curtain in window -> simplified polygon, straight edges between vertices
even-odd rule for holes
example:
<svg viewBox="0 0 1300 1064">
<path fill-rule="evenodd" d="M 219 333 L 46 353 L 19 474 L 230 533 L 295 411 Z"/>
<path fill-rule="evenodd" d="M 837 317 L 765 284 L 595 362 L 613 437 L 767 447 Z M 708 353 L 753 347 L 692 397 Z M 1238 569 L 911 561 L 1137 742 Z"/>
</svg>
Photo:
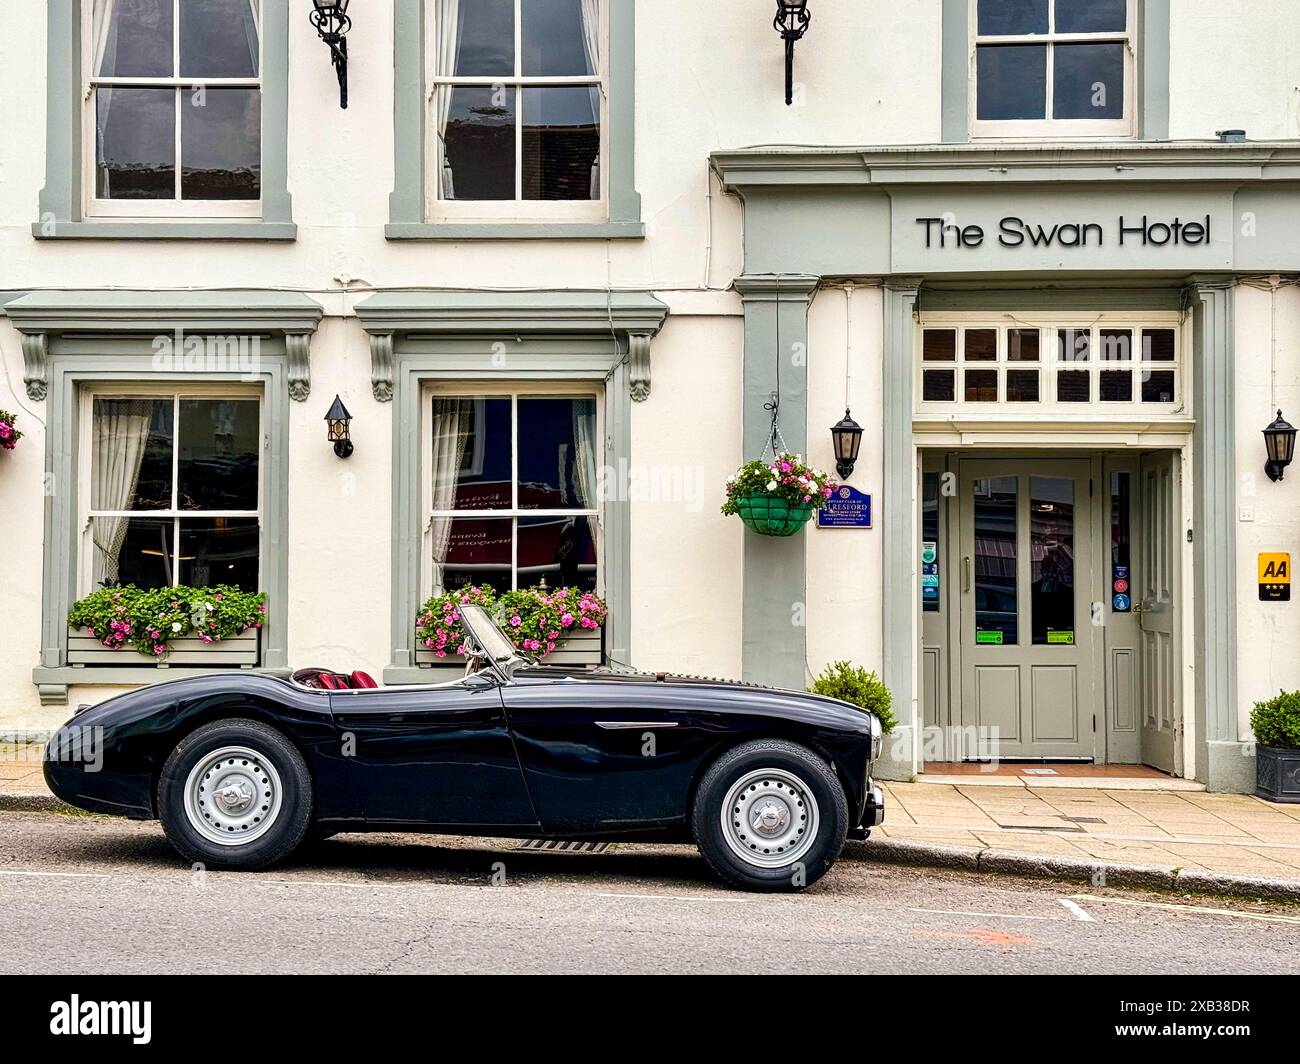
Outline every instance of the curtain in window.
<svg viewBox="0 0 1300 1064">
<path fill-rule="evenodd" d="M 93 510 L 125 511 L 131 509 L 148 438 L 151 420 L 151 404 L 145 400 L 106 400 L 96 403 L 93 425 L 91 506 Z M 105 580 L 117 581 L 120 555 L 130 519 L 126 517 L 107 517 L 94 520 L 92 535 L 94 546 L 93 582 L 97 587 Z M 165 549 L 164 557 L 171 553 Z"/>
<path fill-rule="evenodd" d="M 586 509 L 597 509 L 597 456 L 598 446 L 596 436 L 597 428 L 595 402 L 591 400 L 580 400 L 573 403 L 573 434 L 575 443 L 574 462 L 574 480 L 578 495 L 577 505 Z M 598 516 L 588 516 L 586 520 L 593 545 L 597 543 Z"/>
<path fill-rule="evenodd" d="M 249 52 L 253 69 L 261 75 L 259 42 L 260 32 L 260 12 L 261 0 L 248 0 L 251 14 L 250 20 L 246 24 L 246 34 L 248 41 Z"/>
<path fill-rule="evenodd" d="M 461 29 L 459 17 L 460 0 L 436 0 L 437 38 L 436 63 L 436 75 L 440 77 L 454 77 L 460 43 Z M 440 86 L 436 89 L 437 117 L 437 133 L 441 149 L 441 197 L 448 200 L 455 199 L 454 175 L 445 151 L 445 138 L 454 92 L 450 86 Z"/>
<path fill-rule="evenodd" d="M 116 22 L 113 17 L 116 0 L 94 0 L 93 15 L 94 47 L 92 74 L 97 74 L 106 69 L 115 70 L 118 39 Z M 113 88 L 97 89 L 98 98 L 95 110 L 99 139 L 107 125 L 113 97 Z M 106 170 L 103 175 L 104 187 L 101 195 L 111 196 L 111 170 Z"/>
<path fill-rule="evenodd" d="M 591 71 L 596 74 L 600 74 L 600 10 L 601 0 L 581 0 L 581 11 L 584 49 Z M 590 199 L 600 200 L 602 195 L 600 168 L 600 159 L 599 154 L 592 164 L 590 186 Z M 601 113 L 600 92 L 593 88 L 591 92 L 593 112 L 599 120 Z"/>
<path fill-rule="evenodd" d="M 459 476 L 471 427 L 472 400 L 436 397 L 433 408 L 432 433 L 433 498 L 431 507 L 436 511 L 448 511 L 455 508 Z M 429 528 L 434 566 L 434 589 L 445 590 L 443 576 L 454 518 L 441 515 L 432 517 Z"/>
</svg>

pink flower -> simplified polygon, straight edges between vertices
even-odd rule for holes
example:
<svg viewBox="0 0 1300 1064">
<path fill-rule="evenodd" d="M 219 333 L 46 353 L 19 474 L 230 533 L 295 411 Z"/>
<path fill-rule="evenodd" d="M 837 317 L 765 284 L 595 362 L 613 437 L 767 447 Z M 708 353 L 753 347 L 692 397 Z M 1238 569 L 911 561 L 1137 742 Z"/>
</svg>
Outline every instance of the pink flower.
<svg viewBox="0 0 1300 1064">
<path fill-rule="evenodd" d="M 565 613 L 561 618 L 561 625 L 566 628 L 571 627 L 574 622 L 574 616 L 570 613 Z M 579 607 L 585 610 L 585 604 Z"/>
<path fill-rule="evenodd" d="M 215 594 L 214 597 L 215 601 L 223 601 L 223 596 L 220 594 Z"/>
<path fill-rule="evenodd" d="M 516 615 L 511 617 L 509 622 L 511 627 L 518 628 L 522 622 L 522 618 L 518 615 Z"/>
<path fill-rule="evenodd" d="M 791 472 L 793 467 L 789 461 L 781 461 L 779 464 L 781 472 L 787 473 Z"/>
<path fill-rule="evenodd" d="M 811 501 L 811 496 L 807 495 L 806 495 L 804 496 L 803 497 L 803 503 L 807 503 Z"/>
<path fill-rule="evenodd" d="M 10 436 L 12 431 L 9 425 L 4 422 L 0 422 L 0 439 L 7 440 Z"/>
<path fill-rule="evenodd" d="M 155 646 L 153 651 L 155 655 L 162 655 L 165 651 L 165 647 L 160 644 Z"/>
<path fill-rule="evenodd" d="M 258 605 L 258 612 L 265 615 L 266 610 L 265 605 Z"/>
</svg>

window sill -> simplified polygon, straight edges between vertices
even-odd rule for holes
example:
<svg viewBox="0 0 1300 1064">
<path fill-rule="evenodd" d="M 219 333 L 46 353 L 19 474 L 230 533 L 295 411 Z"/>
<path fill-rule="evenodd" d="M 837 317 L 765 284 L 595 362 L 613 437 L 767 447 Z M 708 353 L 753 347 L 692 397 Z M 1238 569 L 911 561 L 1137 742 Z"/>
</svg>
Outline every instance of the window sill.
<svg viewBox="0 0 1300 1064">
<path fill-rule="evenodd" d="M 385 228 L 385 237 L 390 240 L 437 240 L 450 241 L 543 239 L 558 240 L 605 239 L 644 239 L 646 226 L 640 221 L 576 222 L 545 222 L 455 222 L 433 223 L 390 223 Z"/>
<path fill-rule="evenodd" d="M 106 220 L 37 222 L 31 226 L 35 239 L 164 240 L 290 241 L 297 239 L 297 225 L 291 222 L 269 222 L 240 219 L 215 221 L 178 220 L 174 221 L 110 221 Z"/>
<path fill-rule="evenodd" d="M 72 686 L 146 686 L 167 681 L 208 675 L 247 674 L 286 678 L 293 674 L 291 669 L 260 668 L 141 667 L 77 667 L 65 665 L 54 667 L 39 666 L 33 669 L 32 681 L 39 688 L 42 705 L 67 705 L 68 688 Z"/>
</svg>

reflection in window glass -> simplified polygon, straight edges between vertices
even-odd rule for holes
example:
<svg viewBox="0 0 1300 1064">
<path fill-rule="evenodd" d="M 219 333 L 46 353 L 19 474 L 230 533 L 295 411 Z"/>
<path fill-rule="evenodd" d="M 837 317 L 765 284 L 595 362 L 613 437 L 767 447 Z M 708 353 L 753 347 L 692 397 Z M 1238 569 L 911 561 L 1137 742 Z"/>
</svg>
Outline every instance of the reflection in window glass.
<svg viewBox="0 0 1300 1064">
<path fill-rule="evenodd" d="M 1172 371 L 1161 370 L 1157 371 L 1144 371 L 1141 389 L 1141 401 L 1149 403 L 1173 403 L 1175 399 L 1175 386 L 1174 375 Z"/>
<path fill-rule="evenodd" d="M 456 76 L 509 76 L 515 73 L 514 35 L 515 0 L 461 0 L 452 25 L 439 26 L 440 36 L 444 41 L 454 33 L 454 43 L 450 48 L 455 60 L 453 71 L 447 71 L 443 64 L 439 73 L 452 73 Z M 439 4 L 443 9 L 451 5 Z"/>
<path fill-rule="evenodd" d="M 1045 45 L 1017 45 L 980 45 L 977 49 L 977 118 L 985 121 L 1043 119 L 1046 115 L 1046 69 L 1047 49 Z"/>
<path fill-rule="evenodd" d="M 1142 334 L 1142 341 L 1143 345 L 1142 358 L 1151 361 L 1175 361 L 1175 330 L 1169 329 L 1143 329 Z"/>
<path fill-rule="evenodd" d="M 211 77 L 248 77 L 257 75 L 259 67 L 259 49 L 258 32 L 252 4 L 247 0 L 185 0 L 180 5 L 180 73 L 184 76 Z M 120 0 L 114 7 L 123 6 Z"/>
<path fill-rule="evenodd" d="M 1007 343 L 1007 361 L 1036 362 L 1040 361 L 1040 334 L 1038 329 L 1009 329 Z"/>
<path fill-rule="evenodd" d="M 256 511 L 258 507 L 258 463 L 260 436 L 259 403 L 255 400 L 183 399 L 179 403 L 180 423 L 177 469 L 178 484 L 177 503 L 179 509 L 202 511 Z"/>
<path fill-rule="evenodd" d="M 256 518 L 210 518 L 180 521 L 180 582 L 191 586 L 234 585 L 245 591 L 254 593 L 258 590 L 260 525 Z"/>
<path fill-rule="evenodd" d="M 1127 5 L 1126 0 L 1055 0 L 1055 32 L 1060 33 L 1080 33 L 1123 32 L 1126 27 Z"/>
<path fill-rule="evenodd" d="M 549 588 L 572 587 L 595 591 L 597 582 L 597 562 L 595 542 L 595 519 L 581 516 L 520 518 L 518 529 L 519 542 L 518 587 L 538 586 L 544 580 Z"/>
<path fill-rule="evenodd" d="M 525 200 L 597 200 L 601 198 L 600 160 L 601 146 L 600 91 L 593 86 L 566 87 L 527 88 L 523 90 L 523 152 L 522 195 Z"/>
<path fill-rule="evenodd" d="M 474 585 L 489 585 L 498 591 L 511 590 L 513 549 L 513 520 L 509 518 L 456 517 L 434 520 L 431 527 L 434 541 L 435 582 L 438 587 L 448 590 Z"/>
<path fill-rule="evenodd" d="M 443 87 L 439 95 L 450 95 L 443 135 L 444 170 L 443 179 L 443 196 L 449 199 L 489 201 L 515 199 L 516 161 L 515 120 L 516 90 L 509 88 Z"/>
<path fill-rule="evenodd" d="M 951 370 L 926 370 L 923 374 L 923 400 L 927 402 L 953 402 L 955 398 L 955 372 Z"/>
<path fill-rule="evenodd" d="M 521 509 L 574 509 L 591 510 L 596 508 L 597 451 L 595 399 L 591 398 L 521 398 L 518 403 L 520 449 L 519 456 L 519 505 Z"/>
<path fill-rule="evenodd" d="M 940 553 L 941 549 L 940 532 L 940 473 L 928 472 L 923 475 L 922 494 L 922 542 L 928 544 L 933 544 L 935 553 L 933 561 L 922 560 L 922 599 L 924 612 L 939 612 L 941 607 L 940 592 Z"/>
<path fill-rule="evenodd" d="M 1110 479 L 1111 512 L 1110 519 L 1112 546 L 1112 584 L 1111 607 L 1113 612 L 1129 613 L 1132 607 L 1133 579 L 1131 564 L 1131 475 L 1127 472 L 1113 472 Z"/>
<path fill-rule="evenodd" d="M 998 397 L 998 374 L 996 370 L 968 370 L 964 371 L 964 396 L 966 402 L 996 402 Z"/>
<path fill-rule="evenodd" d="M 261 93 L 255 89 L 207 89 L 204 107 L 184 108 L 182 127 L 182 198 L 205 200 L 254 200 L 260 198 Z"/>
<path fill-rule="evenodd" d="M 995 361 L 997 357 L 997 329 L 967 329 L 964 335 L 964 357 L 966 361 Z"/>
<path fill-rule="evenodd" d="M 1007 402 L 1038 402 L 1040 397 L 1040 376 L 1038 370 L 1007 370 Z"/>
<path fill-rule="evenodd" d="M 1132 338 L 1132 330 L 1104 328 L 1099 331 L 1099 357 L 1102 362 L 1130 361 L 1133 357 Z"/>
<path fill-rule="evenodd" d="M 975 622 L 977 643 L 1010 645 L 1018 643 L 1017 588 L 1017 477 L 1002 477 L 977 480 L 974 485 L 974 505 L 973 509 Z"/>
<path fill-rule="evenodd" d="M 980 35 L 996 36 L 1007 35 L 1044 34 L 1048 31 L 1048 0 L 979 0 L 977 18 L 977 30 Z"/>
<path fill-rule="evenodd" d="M 1064 403 L 1089 403 L 1091 398 L 1091 380 L 1088 371 L 1062 370 L 1057 374 L 1057 401 Z"/>
<path fill-rule="evenodd" d="M 1088 43 L 1056 44 L 1053 49 L 1054 69 L 1053 118 L 1058 119 L 1121 119 L 1124 115 L 1125 43 Z"/>
<path fill-rule="evenodd" d="M 593 75 L 598 72 L 598 50 L 599 29 L 598 6 L 578 0 L 522 0 L 522 20 L 523 38 L 522 73 L 526 76 L 574 76 Z M 584 6 L 588 10 L 584 19 Z"/>
<path fill-rule="evenodd" d="M 1075 638 L 1074 480 L 1064 478 L 1030 477 L 1030 536 L 1032 641 L 1035 645 L 1072 644 Z"/>
<path fill-rule="evenodd" d="M 925 329 L 923 333 L 923 348 L 922 357 L 924 361 L 956 361 L 957 333 L 955 329 Z"/>
<path fill-rule="evenodd" d="M 1086 328 L 1064 328 L 1057 331 L 1057 356 L 1059 362 L 1064 363 L 1089 362 L 1091 354 L 1091 337 L 1090 330 Z"/>
<path fill-rule="evenodd" d="M 1133 396 L 1132 375 L 1131 370 L 1103 370 L 1100 375 L 1100 399 L 1104 402 L 1130 402 Z"/>
<path fill-rule="evenodd" d="M 138 200 L 170 200 L 175 198 L 176 152 L 175 134 L 176 118 L 176 93 L 174 89 L 118 88 L 96 89 L 96 195 L 103 199 Z"/>
</svg>

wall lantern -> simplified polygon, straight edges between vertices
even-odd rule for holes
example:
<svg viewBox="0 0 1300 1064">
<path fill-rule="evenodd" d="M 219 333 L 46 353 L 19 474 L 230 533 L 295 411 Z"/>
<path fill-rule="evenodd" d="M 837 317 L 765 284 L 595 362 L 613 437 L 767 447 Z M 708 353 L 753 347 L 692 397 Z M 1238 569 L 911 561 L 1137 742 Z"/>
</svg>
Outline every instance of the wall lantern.
<svg viewBox="0 0 1300 1064">
<path fill-rule="evenodd" d="M 850 411 L 846 409 L 845 417 L 831 428 L 834 452 L 837 464 L 837 470 L 842 480 L 847 480 L 852 474 L 860 449 L 864 429 L 851 418 Z"/>
<path fill-rule="evenodd" d="M 1294 456 L 1297 429 L 1283 419 L 1279 409 L 1277 419 L 1263 431 L 1268 457 L 1265 470 L 1270 479 L 1275 482 L 1283 479 L 1284 470 L 1291 462 Z"/>
<path fill-rule="evenodd" d="M 801 39 L 806 32 L 811 20 L 811 13 L 807 10 L 808 0 L 777 0 L 777 13 L 773 25 L 785 43 L 786 101 L 787 107 L 793 103 L 793 63 L 795 42 Z"/>
<path fill-rule="evenodd" d="M 351 27 L 351 21 L 346 13 L 350 0 L 313 0 L 314 9 L 309 16 L 320 38 L 329 46 L 340 87 L 340 104 L 343 109 L 348 108 L 348 55 L 346 35 Z"/>
<path fill-rule="evenodd" d="M 336 456 L 341 459 L 348 459 L 354 453 L 354 446 L 350 438 L 350 424 L 352 417 L 343 404 L 340 397 L 337 395 L 325 419 L 328 424 L 328 439 L 333 445 Z"/>
</svg>

